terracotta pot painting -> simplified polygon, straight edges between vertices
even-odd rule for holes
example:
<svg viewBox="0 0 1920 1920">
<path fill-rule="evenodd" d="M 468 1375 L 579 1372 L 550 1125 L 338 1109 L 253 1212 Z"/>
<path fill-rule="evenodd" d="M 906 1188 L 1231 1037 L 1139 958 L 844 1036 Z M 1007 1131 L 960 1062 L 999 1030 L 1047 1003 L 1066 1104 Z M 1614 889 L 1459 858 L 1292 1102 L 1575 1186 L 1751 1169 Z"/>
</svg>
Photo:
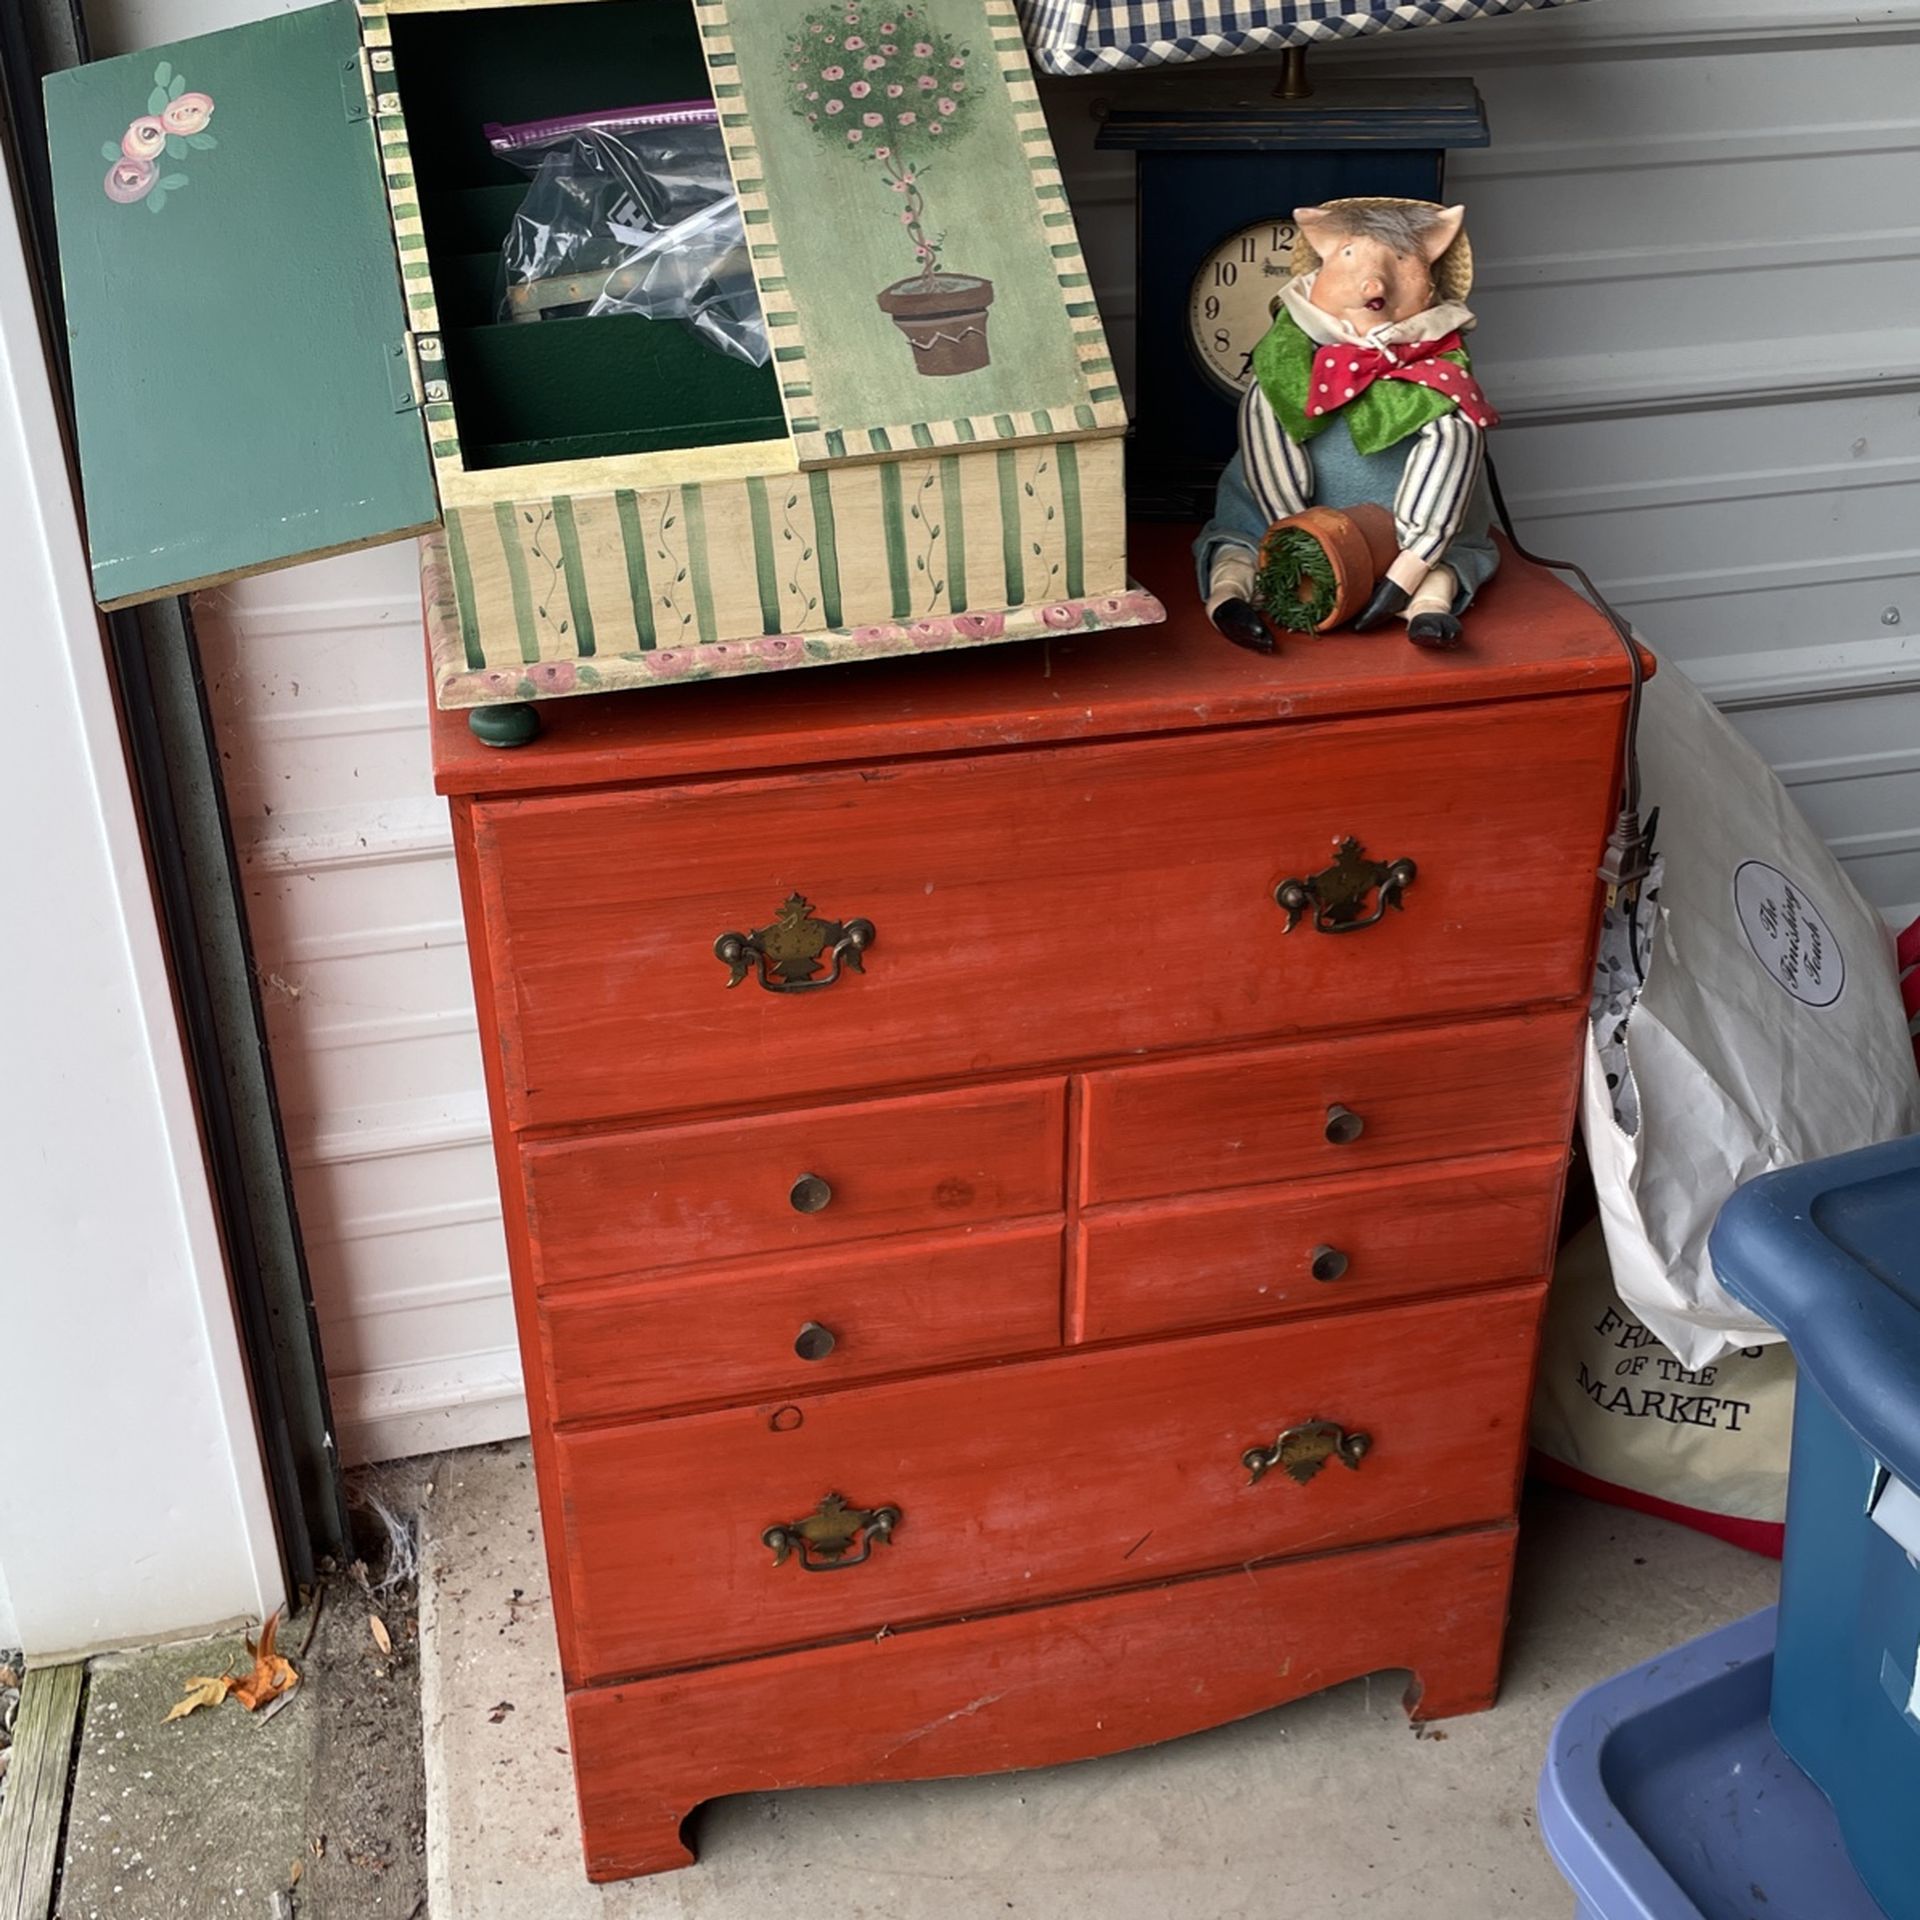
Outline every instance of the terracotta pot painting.
<svg viewBox="0 0 1920 1920">
<path fill-rule="evenodd" d="M 903 263 L 910 258 L 914 271 L 876 292 L 877 302 L 905 338 L 921 375 L 943 378 L 978 371 L 992 364 L 988 322 L 996 291 L 992 280 L 945 265 L 949 235 L 933 222 L 941 163 L 966 139 L 978 95 L 973 49 L 933 22 L 925 6 L 890 4 L 890 0 L 851 0 L 806 14 L 787 46 L 793 110 L 825 145 L 875 176 L 875 219 L 887 218 L 901 229 Z"/>
</svg>

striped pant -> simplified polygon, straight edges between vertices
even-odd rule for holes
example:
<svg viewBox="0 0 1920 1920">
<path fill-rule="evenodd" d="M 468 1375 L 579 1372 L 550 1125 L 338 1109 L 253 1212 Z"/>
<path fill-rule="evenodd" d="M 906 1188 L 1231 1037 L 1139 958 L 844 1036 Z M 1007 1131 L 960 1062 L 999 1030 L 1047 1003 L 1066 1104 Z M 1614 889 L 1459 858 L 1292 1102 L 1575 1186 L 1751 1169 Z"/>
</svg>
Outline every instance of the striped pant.
<svg viewBox="0 0 1920 1920">
<path fill-rule="evenodd" d="M 1393 505 L 1400 548 L 1431 566 L 1439 565 L 1452 541 L 1462 530 L 1484 458 L 1485 433 L 1456 410 L 1431 421 L 1413 437 Z M 1270 523 L 1303 511 L 1313 500 L 1314 476 L 1309 450 L 1288 438 L 1259 384 L 1250 385 L 1240 411 L 1240 440 L 1247 483 Z"/>
</svg>

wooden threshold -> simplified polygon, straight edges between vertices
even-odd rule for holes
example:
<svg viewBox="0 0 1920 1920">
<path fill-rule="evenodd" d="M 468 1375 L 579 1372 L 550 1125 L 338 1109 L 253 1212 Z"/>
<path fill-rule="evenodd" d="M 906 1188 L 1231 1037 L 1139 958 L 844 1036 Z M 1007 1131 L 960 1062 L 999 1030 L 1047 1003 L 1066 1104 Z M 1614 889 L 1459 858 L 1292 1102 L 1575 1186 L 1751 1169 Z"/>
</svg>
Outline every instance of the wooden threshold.
<svg viewBox="0 0 1920 1920">
<path fill-rule="evenodd" d="M 30 1669 L 24 1679 L 4 1799 L 0 1804 L 0 1920 L 51 1920 L 65 1808 L 80 1717 L 85 1668 L 75 1664 Z"/>
</svg>

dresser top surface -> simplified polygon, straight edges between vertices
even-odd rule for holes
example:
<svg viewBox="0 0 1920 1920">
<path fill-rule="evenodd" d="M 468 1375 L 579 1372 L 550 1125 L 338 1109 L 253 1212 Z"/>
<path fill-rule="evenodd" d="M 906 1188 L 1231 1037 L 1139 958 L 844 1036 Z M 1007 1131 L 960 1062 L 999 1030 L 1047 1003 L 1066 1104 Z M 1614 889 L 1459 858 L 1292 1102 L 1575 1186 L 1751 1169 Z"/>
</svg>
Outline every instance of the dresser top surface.
<svg viewBox="0 0 1920 1920">
<path fill-rule="evenodd" d="M 1135 576 L 1169 607 L 1165 625 L 689 685 L 541 702 L 542 736 L 525 747 L 503 751 L 475 741 L 462 711 L 438 711 L 433 726 L 436 787 L 445 794 L 507 794 L 1155 734 L 1623 688 L 1629 672 L 1618 638 L 1604 618 L 1557 578 L 1510 555 L 1478 600 L 1459 650 L 1433 654 L 1408 645 L 1399 630 L 1290 637 L 1273 657 L 1230 646 L 1212 627 L 1196 597 L 1188 526 L 1142 525 L 1132 529 L 1130 555 Z"/>
</svg>

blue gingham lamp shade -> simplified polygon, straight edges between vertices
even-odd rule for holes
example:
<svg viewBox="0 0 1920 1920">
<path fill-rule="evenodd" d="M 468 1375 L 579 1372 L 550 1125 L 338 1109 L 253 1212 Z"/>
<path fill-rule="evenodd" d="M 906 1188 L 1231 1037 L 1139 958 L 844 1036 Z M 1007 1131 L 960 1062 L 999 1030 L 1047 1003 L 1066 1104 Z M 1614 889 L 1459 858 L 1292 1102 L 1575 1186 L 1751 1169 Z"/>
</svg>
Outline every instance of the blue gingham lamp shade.
<svg viewBox="0 0 1920 1920">
<path fill-rule="evenodd" d="M 1480 17 L 1533 11 L 1578 0 L 1016 0 L 1037 65 L 1044 71 L 1065 76 L 1100 73 L 1287 48 Z"/>
</svg>

